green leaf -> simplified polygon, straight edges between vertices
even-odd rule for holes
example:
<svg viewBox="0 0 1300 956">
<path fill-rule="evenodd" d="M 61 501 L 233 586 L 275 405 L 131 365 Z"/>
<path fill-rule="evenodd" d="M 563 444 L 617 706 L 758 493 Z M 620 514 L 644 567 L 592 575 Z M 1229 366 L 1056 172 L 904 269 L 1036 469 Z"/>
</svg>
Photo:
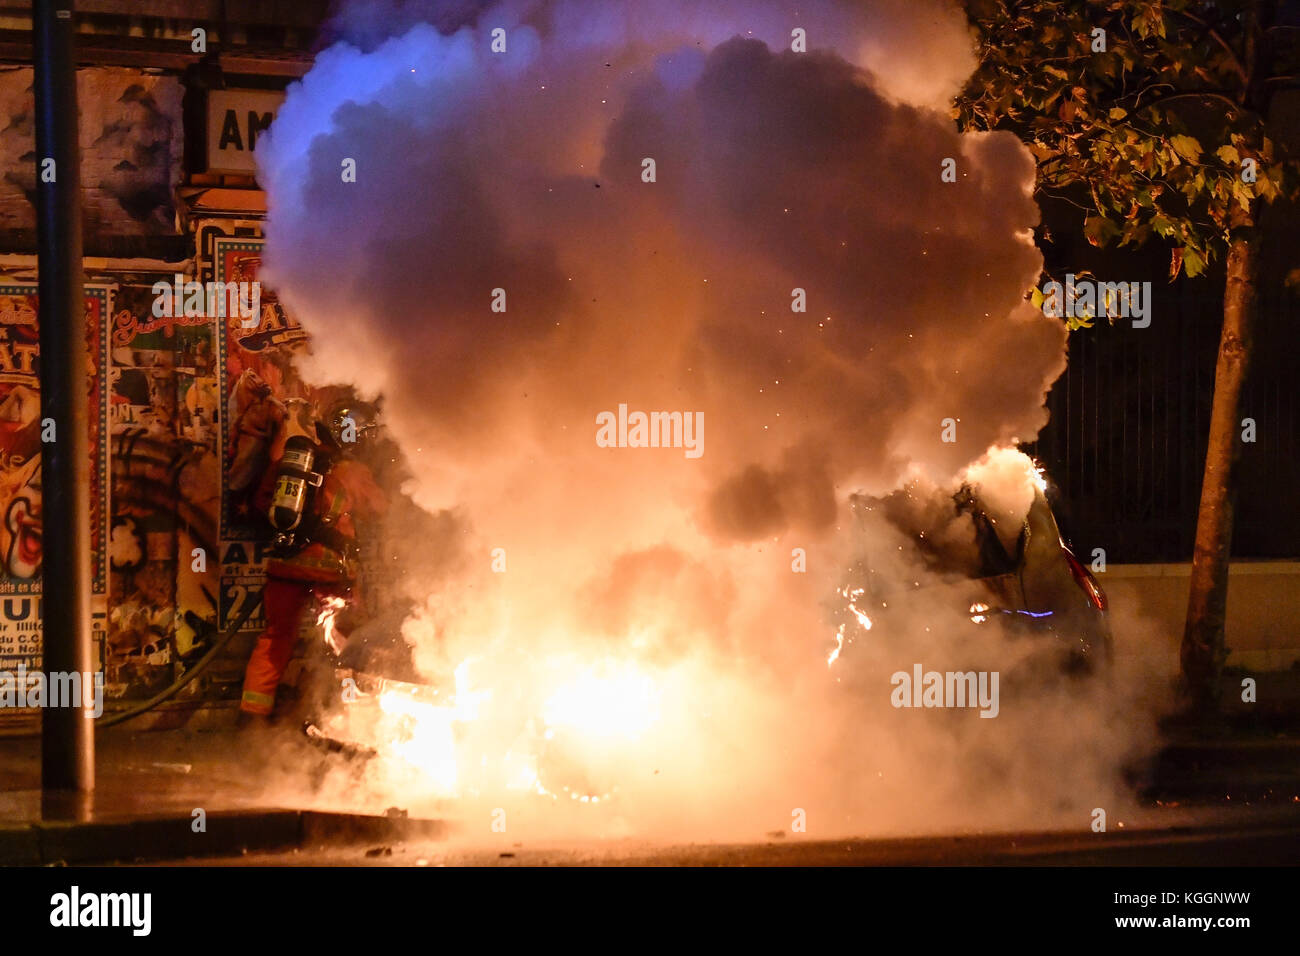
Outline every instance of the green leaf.
<svg viewBox="0 0 1300 956">
<path fill-rule="evenodd" d="M 1089 243 L 1096 247 L 1101 247 L 1105 245 L 1119 233 L 1119 227 L 1108 219 L 1104 217 L 1091 215 L 1086 218 L 1084 226 L 1084 233 Z"/>
<path fill-rule="evenodd" d="M 1183 262 L 1186 272 L 1189 277 L 1195 277 L 1205 270 L 1207 263 L 1205 257 L 1198 251 L 1192 247 L 1188 246 L 1183 248 Z"/>
<path fill-rule="evenodd" d="M 1243 182 L 1238 178 L 1231 179 L 1231 191 L 1233 196 L 1236 200 L 1243 212 L 1249 213 L 1251 210 L 1251 204 L 1254 198 L 1254 191 L 1251 185 Z"/>
</svg>

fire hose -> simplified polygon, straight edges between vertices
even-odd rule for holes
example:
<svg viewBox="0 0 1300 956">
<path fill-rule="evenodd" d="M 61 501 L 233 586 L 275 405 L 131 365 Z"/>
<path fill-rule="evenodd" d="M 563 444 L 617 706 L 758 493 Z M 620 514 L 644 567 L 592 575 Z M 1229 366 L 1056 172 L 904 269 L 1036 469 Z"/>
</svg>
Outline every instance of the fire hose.
<svg viewBox="0 0 1300 956">
<path fill-rule="evenodd" d="M 143 429 L 132 429 L 118 437 L 114 457 L 115 479 L 122 479 L 123 491 L 128 494 L 133 490 L 137 490 L 146 502 L 160 496 L 160 490 L 177 488 L 177 475 L 186 463 L 185 456 L 178 456 L 169 444 L 149 438 Z M 258 602 L 249 600 L 214 643 L 194 665 L 167 687 L 150 698 L 129 709 L 97 720 L 97 727 L 107 727 L 122 723 L 146 712 L 168 700 L 205 671 L 235 636 L 257 607 Z M 187 500 L 184 495 L 176 495 L 179 516 L 202 542 L 215 538 L 215 529 L 204 519 L 203 510 Z"/>
<path fill-rule="evenodd" d="M 130 709 L 96 721 L 97 727 L 108 727 L 124 722 L 148 711 L 169 699 L 206 670 L 215 658 L 238 633 L 257 605 L 258 601 L 248 600 L 243 608 L 211 647 L 196 664 L 167 687 L 147 700 Z"/>
<path fill-rule="evenodd" d="M 95 720 L 98 727 L 107 727 L 117 725 L 149 711 L 169 699 L 203 673 L 236 635 L 258 605 L 257 601 L 249 600 L 214 643 L 194 665 L 171 684 L 150 698 L 127 710 Z M 168 456 L 158 454 L 157 449 L 149 449 L 153 456 L 148 453 L 140 455 L 147 467 L 170 474 L 175 462 Z M 142 439 L 143 431 L 134 431 L 118 440 L 125 442 L 125 452 L 119 457 L 125 464 L 125 473 L 131 475 L 132 451 L 136 443 Z M 34 731 L 20 736 L 36 736 L 40 732 Z"/>
</svg>

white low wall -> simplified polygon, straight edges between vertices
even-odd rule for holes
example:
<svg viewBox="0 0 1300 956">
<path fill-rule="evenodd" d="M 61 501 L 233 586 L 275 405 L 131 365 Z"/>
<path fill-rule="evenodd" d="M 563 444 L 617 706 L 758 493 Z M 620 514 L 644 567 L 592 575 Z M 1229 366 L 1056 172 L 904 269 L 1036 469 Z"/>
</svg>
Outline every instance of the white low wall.
<svg viewBox="0 0 1300 956">
<path fill-rule="evenodd" d="M 1227 664 L 1258 670 L 1283 670 L 1300 661 L 1300 561 L 1234 561 L 1230 569 L 1225 642 L 1231 650 Z M 1175 655 L 1182 637 L 1190 585 L 1190 563 L 1113 565 L 1097 577 L 1109 597 L 1117 652 L 1124 653 L 1134 640 L 1163 640 Z"/>
</svg>

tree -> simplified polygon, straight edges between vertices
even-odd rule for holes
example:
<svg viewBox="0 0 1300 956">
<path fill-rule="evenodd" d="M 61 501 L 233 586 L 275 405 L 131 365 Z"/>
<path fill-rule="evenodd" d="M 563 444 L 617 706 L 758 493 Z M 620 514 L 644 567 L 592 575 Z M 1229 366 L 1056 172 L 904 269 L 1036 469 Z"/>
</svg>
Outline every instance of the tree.
<svg viewBox="0 0 1300 956">
<path fill-rule="evenodd" d="M 1028 146 L 1037 160 L 1037 190 L 1043 195 L 1062 197 L 1086 209 L 1083 232 L 1092 245 L 1135 246 L 1162 240 L 1171 246 L 1170 281 L 1182 271 L 1193 277 L 1221 256 L 1227 265 L 1222 328 L 1181 658 L 1186 700 L 1199 713 L 1214 710 L 1225 656 L 1224 626 L 1238 459 L 1241 396 L 1252 348 L 1264 206 L 1279 198 L 1297 198 L 1297 162 L 1282 155 L 1267 127 L 1270 99 L 1286 85 L 1296 86 L 1300 30 L 1278 19 L 1284 13 L 1300 24 L 1294 0 L 967 0 L 968 13 L 979 39 L 979 66 L 953 107 L 963 129 L 1012 129 Z"/>
</svg>

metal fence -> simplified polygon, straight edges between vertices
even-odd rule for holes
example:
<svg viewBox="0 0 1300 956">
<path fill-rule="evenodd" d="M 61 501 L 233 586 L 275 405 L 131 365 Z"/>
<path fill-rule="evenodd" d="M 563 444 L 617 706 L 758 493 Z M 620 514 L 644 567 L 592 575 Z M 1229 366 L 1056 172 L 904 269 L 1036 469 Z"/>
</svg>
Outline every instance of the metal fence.
<svg viewBox="0 0 1300 956">
<path fill-rule="evenodd" d="M 1083 556 L 1101 546 L 1110 562 L 1186 561 L 1191 558 L 1209 422 L 1222 311 L 1221 293 L 1204 289 L 1212 283 L 1182 283 L 1159 290 L 1161 298 L 1150 328 L 1136 330 L 1127 319 L 1071 333 L 1068 368 L 1049 394 L 1050 423 L 1026 450 L 1040 458 L 1059 491 L 1058 515 L 1064 531 Z M 1300 356 L 1294 299 L 1282 288 L 1262 292 L 1254 357 L 1241 415 L 1255 420 L 1256 441 L 1244 445 L 1233 549 L 1234 556 L 1246 558 L 1300 558 L 1300 420 L 1297 416 L 1297 395 L 1300 390 Z"/>
</svg>

